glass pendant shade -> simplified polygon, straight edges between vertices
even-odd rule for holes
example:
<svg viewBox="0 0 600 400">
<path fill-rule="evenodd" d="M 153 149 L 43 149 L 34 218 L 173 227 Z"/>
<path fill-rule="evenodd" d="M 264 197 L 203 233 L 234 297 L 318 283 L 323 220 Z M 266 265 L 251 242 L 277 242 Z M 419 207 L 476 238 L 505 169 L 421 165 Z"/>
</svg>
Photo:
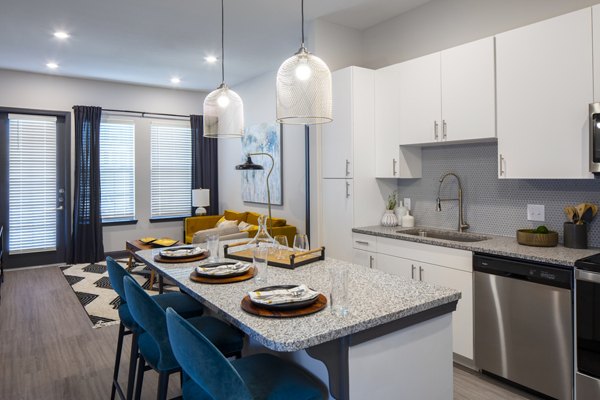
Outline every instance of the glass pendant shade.
<svg viewBox="0 0 600 400">
<path fill-rule="evenodd" d="M 215 90 L 208 94 L 204 101 L 203 112 L 204 136 L 214 138 L 229 138 L 242 137 L 244 124 L 243 102 L 238 94 L 229 88 L 223 83 Z"/>
<path fill-rule="evenodd" d="M 331 73 L 325 62 L 318 57 L 311 54 L 302 46 L 296 54 L 283 62 L 278 71 L 276 84 L 277 94 L 277 105 L 276 116 L 278 122 L 286 124 L 319 124 L 332 122 L 332 82 Z"/>
</svg>

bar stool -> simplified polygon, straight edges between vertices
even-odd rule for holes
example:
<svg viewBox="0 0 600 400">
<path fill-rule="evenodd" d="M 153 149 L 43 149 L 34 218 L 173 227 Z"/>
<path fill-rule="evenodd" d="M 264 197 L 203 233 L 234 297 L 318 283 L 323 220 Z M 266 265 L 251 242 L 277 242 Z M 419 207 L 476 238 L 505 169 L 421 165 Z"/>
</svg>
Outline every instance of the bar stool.
<svg viewBox="0 0 600 400">
<path fill-rule="evenodd" d="M 183 383 L 183 400 L 222 400 L 231 399 L 242 400 L 265 399 L 307 400 L 319 400 L 328 398 L 327 390 L 323 384 L 303 369 L 291 363 L 269 354 L 257 354 L 229 362 L 207 338 L 204 334 L 170 308 L 166 310 L 168 332 L 172 350 L 186 377 Z"/>
<path fill-rule="evenodd" d="M 166 400 L 169 376 L 174 373 L 182 371 L 172 352 L 167 332 L 166 317 L 165 311 L 145 292 L 141 286 L 130 277 L 124 277 L 123 282 L 130 312 L 136 323 L 144 329 L 143 333 L 139 334 L 138 341 L 139 356 L 137 370 L 135 400 L 140 399 L 144 374 L 146 370 L 152 369 L 159 373 L 157 400 Z M 240 357 L 243 344 L 243 333 L 216 318 L 208 317 L 195 317 L 188 320 L 195 328 L 202 332 L 225 357 Z"/>
<path fill-rule="evenodd" d="M 132 277 L 129 273 L 111 257 L 106 258 L 109 279 L 112 287 L 115 291 L 120 296 L 121 300 L 118 310 L 120 320 L 116 353 L 111 392 L 111 400 L 114 400 L 117 390 L 121 399 L 131 400 L 133 394 L 135 374 L 135 368 L 138 354 L 137 341 L 139 334 L 144 331 L 134 320 L 129 310 L 126 299 L 123 283 L 123 278 L 126 276 Z M 171 292 L 152 296 L 152 298 L 164 309 L 171 307 L 178 310 L 187 318 L 202 315 L 203 311 L 202 305 L 184 293 L 178 292 Z M 131 334 L 132 336 L 132 342 L 128 375 L 127 388 L 127 394 L 125 395 L 118 381 L 122 349 L 124 337 Z"/>
</svg>

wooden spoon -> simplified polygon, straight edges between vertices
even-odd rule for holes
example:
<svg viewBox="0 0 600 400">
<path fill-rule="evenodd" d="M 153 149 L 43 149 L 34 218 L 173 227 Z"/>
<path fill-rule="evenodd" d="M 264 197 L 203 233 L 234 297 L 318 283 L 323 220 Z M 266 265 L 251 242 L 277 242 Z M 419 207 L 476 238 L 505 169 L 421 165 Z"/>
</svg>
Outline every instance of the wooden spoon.
<svg viewBox="0 0 600 400">
<path fill-rule="evenodd" d="M 586 207 L 585 203 L 581 203 L 575 207 L 577 212 L 578 218 L 577 224 L 583 224 L 583 215 L 586 209 Z"/>
<path fill-rule="evenodd" d="M 565 206 L 564 209 L 564 211 L 569 221 L 574 223 L 577 220 L 575 219 L 576 209 L 572 206 Z"/>
</svg>

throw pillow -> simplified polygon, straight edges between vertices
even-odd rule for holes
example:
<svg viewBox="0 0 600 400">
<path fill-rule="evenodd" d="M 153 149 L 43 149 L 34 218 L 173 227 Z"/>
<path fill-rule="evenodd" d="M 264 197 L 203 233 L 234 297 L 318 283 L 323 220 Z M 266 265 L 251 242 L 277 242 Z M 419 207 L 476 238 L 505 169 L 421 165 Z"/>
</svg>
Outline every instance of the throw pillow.
<svg viewBox="0 0 600 400">
<path fill-rule="evenodd" d="M 236 226 L 237 225 L 237 221 L 233 220 L 228 220 L 223 217 L 217 222 L 216 227 L 219 228 L 220 228 L 232 226 Z"/>
<path fill-rule="evenodd" d="M 258 229 L 258 226 L 256 225 L 250 224 L 246 222 L 242 221 L 241 221 L 238 226 L 240 231 L 243 232 L 252 231 L 250 230 Z"/>
</svg>

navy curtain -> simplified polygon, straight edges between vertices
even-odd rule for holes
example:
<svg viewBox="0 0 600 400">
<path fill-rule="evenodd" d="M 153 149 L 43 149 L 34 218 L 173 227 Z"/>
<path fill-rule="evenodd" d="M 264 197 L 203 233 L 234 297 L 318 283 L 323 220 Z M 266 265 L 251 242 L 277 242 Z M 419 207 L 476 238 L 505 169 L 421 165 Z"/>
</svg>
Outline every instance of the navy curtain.
<svg viewBox="0 0 600 400">
<path fill-rule="evenodd" d="M 82 263 L 87 262 L 91 263 L 104 260 L 104 254 L 100 200 L 101 189 L 100 180 L 100 153 L 99 149 L 100 125 L 102 109 L 98 107 L 82 106 L 74 106 L 75 134 L 75 185 L 73 218 L 72 251 L 71 263 Z"/>
<path fill-rule="evenodd" d="M 218 215 L 219 211 L 218 184 L 218 139 L 203 137 L 203 116 L 199 115 L 191 115 L 190 119 L 192 135 L 192 189 L 202 188 L 210 190 L 210 205 L 207 209 L 207 215 Z"/>
</svg>

